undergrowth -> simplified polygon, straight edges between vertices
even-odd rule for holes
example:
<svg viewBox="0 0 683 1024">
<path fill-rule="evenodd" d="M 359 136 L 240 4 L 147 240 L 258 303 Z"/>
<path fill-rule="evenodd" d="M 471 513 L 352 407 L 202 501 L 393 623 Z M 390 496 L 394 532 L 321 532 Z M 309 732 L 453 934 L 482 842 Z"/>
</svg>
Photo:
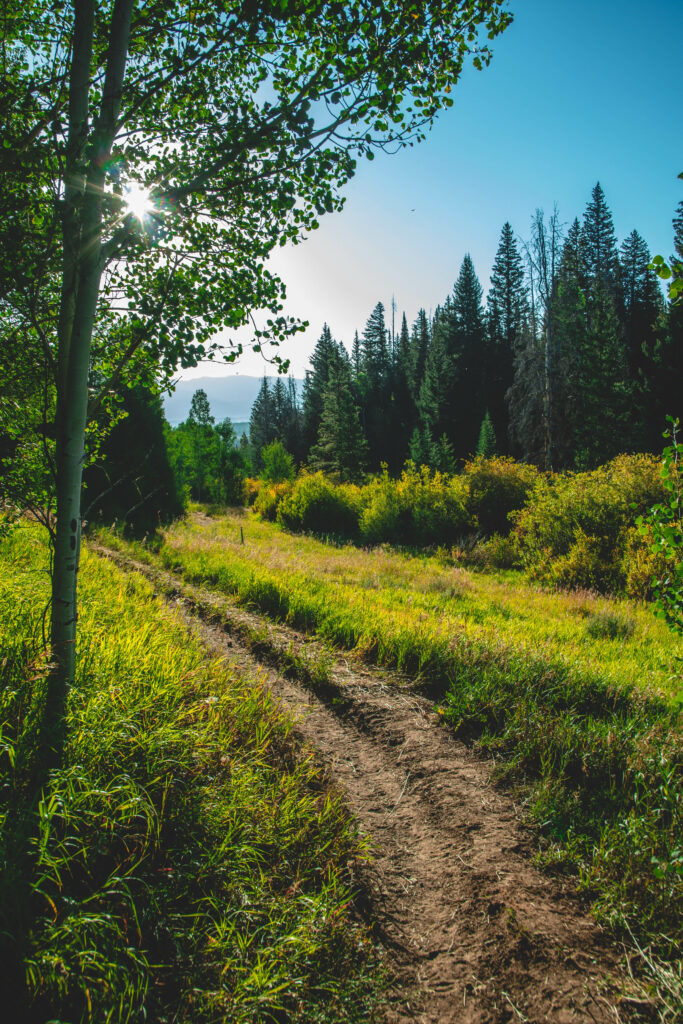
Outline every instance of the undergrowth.
<svg viewBox="0 0 683 1024">
<path fill-rule="evenodd" d="M 354 826 L 311 762 L 296 754 L 289 723 L 257 681 L 242 679 L 216 658 L 211 661 L 141 578 L 126 577 L 111 565 L 85 552 L 81 576 L 82 607 L 77 680 L 69 698 L 67 743 L 62 763 L 36 793 L 34 780 L 47 666 L 42 643 L 42 614 L 47 600 L 46 551 L 35 528 L 23 527 L 0 544 L 0 853 L 3 867 L 0 884 L 0 959 L 4 1008 L 13 1020 L 87 1022 L 323 1022 L 372 1020 L 381 997 L 381 973 L 367 935 L 352 919 L 353 860 L 364 853 Z"/>
<path fill-rule="evenodd" d="M 235 516 L 209 523 L 198 520 L 168 530 L 156 556 L 138 546 L 137 553 L 184 575 L 189 581 L 210 586 L 362 656 L 421 675 L 426 688 L 440 703 L 442 717 L 459 735 L 497 752 L 506 775 L 526 792 L 526 805 L 543 832 L 543 860 L 554 869 L 577 871 L 581 884 L 592 897 L 595 913 L 623 936 L 631 930 L 653 961 L 679 965 L 683 938 L 683 819 L 680 667 L 683 645 L 644 607 L 587 593 L 549 594 L 526 584 L 518 573 L 476 574 L 425 556 L 414 558 L 395 552 L 330 546 L 310 538 L 288 536 L 269 524 L 247 522 L 243 546 L 237 540 L 240 518 Z"/>
</svg>

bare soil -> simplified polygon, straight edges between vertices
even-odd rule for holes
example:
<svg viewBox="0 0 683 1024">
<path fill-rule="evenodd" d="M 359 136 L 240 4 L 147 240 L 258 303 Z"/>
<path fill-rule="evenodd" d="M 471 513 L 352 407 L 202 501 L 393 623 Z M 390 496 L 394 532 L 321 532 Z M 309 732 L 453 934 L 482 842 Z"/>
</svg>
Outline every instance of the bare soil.
<svg viewBox="0 0 683 1024">
<path fill-rule="evenodd" d="M 289 710 L 304 748 L 314 749 L 372 845 L 373 859 L 362 871 L 363 915 L 386 950 L 392 978 L 387 1024 L 499 1024 L 516 1021 L 565 1023 L 581 1021 L 618 1023 L 631 1018 L 616 947 L 595 922 L 569 881 L 548 876 L 533 864 L 538 840 L 523 823 L 511 793 L 493 781 L 493 761 L 472 752 L 443 726 L 431 703 L 406 678 L 337 655 L 331 667 L 331 686 L 320 697 L 273 667 L 279 652 L 317 653 L 320 644 L 285 626 L 275 624 L 221 596 L 189 586 L 167 572 L 136 562 L 122 554 L 93 546 L 125 568 L 143 573 L 180 609 L 189 627 L 211 650 L 229 658 L 251 674 L 258 667 L 272 691 Z M 262 639 L 260 646 L 252 642 L 257 628 Z"/>
</svg>

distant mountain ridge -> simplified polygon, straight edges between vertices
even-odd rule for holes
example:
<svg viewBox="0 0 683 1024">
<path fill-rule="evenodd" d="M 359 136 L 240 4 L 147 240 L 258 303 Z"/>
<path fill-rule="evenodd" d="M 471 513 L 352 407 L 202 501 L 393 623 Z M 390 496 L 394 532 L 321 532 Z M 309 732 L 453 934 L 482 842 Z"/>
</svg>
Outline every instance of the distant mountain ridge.
<svg viewBox="0 0 683 1024">
<path fill-rule="evenodd" d="M 217 423 L 228 417 L 234 424 L 249 421 L 252 407 L 262 383 L 263 377 L 241 375 L 225 377 L 209 377 L 178 381 L 174 392 L 163 396 L 164 411 L 169 424 L 175 426 L 187 419 L 193 394 L 199 389 L 205 390 L 211 408 L 211 412 Z M 293 378 L 300 397 L 303 384 L 301 379 Z M 274 383 L 277 377 L 268 377 L 270 385 Z M 288 378 L 281 378 L 287 385 Z"/>
</svg>

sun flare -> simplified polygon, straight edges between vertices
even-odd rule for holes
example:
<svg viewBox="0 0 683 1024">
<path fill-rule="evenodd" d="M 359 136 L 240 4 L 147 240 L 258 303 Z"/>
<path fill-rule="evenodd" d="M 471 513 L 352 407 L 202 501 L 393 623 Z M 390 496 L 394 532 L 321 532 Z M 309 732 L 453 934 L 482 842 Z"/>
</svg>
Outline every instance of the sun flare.
<svg viewBox="0 0 683 1024">
<path fill-rule="evenodd" d="M 138 185 L 131 185 L 126 189 L 125 198 L 125 204 L 127 212 L 135 217 L 142 223 L 153 208 L 153 204 L 148 190 Z"/>
</svg>

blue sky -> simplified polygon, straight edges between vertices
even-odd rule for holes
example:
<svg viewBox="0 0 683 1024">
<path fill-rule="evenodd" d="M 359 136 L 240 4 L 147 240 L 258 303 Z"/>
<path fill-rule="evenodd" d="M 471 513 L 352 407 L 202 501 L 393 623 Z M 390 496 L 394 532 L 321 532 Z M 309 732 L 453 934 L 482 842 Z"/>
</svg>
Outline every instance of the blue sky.
<svg viewBox="0 0 683 1024">
<path fill-rule="evenodd" d="M 515 23 L 494 42 L 494 61 L 481 72 L 469 68 L 453 92 L 454 106 L 440 117 L 421 146 L 363 163 L 347 191 L 346 210 L 323 218 L 320 229 L 301 245 L 278 253 L 272 264 L 288 285 L 287 312 L 310 321 L 310 329 L 281 350 L 290 357 L 294 374 L 302 376 L 324 321 L 328 321 L 334 336 L 350 346 L 355 328 L 360 331 L 378 299 L 388 307 L 394 294 L 399 318 L 404 309 L 411 323 L 421 305 L 432 310 L 451 291 L 465 252 L 470 253 L 485 291 L 503 223 L 508 219 L 517 235 L 525 237 L 536 206 L 550 212 L 557 201 L 562 222 L 581 216 L 596 180 L 601 182 L 614 217 L 619 242 L 635 227 L 644 236 L 654 254 L 672 252 L 671 216 L 683 195 L 683 184 L 676 176 L 683 168 L 683 135 L 680 124 L 683 107 L 683 2 L 679 0 L 573 0 L 561 4 L 546 0 L 510 0 Z M 264 360 L 251 352 L 234 368 L 202 366 L 182 376 L 261 374 Z"/>
</svg>

